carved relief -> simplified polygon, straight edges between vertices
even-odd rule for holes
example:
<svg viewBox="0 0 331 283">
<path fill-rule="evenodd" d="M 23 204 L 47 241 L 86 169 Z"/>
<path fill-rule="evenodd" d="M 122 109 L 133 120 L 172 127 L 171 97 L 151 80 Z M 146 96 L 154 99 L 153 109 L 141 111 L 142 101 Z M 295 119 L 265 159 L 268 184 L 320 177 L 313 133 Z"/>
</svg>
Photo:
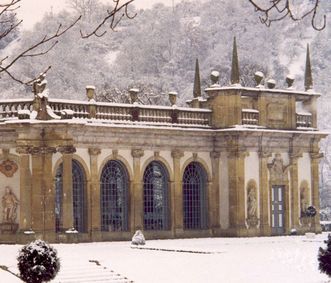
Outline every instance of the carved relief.
<svg viewBox="0 0 331 283">
<path fill-rule="evenodd" d="M 280 122 L 285 121 L 285 105 L 284 105 L 280 103 L 269 103 L 267 107 L 268 119 L 274 121 Z"/>
<path fill-rule="evenodd" d="M 257 226 L 258 222 L 257 211 L 257 186 L 255 181 L 254 180 L 250 180 L 247 184 L 247 223 L 250 228 L 256 226 Z"/>
<path fill-rule="evenodd" d="M 13 161 L 9 160 L 4 160 L 0 165 L 0 172 L 4 174 L 7 177 L 12 177 L 18 169 L 18 168 L 17 164 Z"/>
<path fill-rule="evenodd" d="M 285 166 L 284 167 L 283 160 L 280 153 L 276 153 L 272 163 L 268 164 L 268 168 L 270 172 L 270 178 L 271 182 L 280 184 L 286 181 L 288 181 L 288 173 L 289 165 Z"/>
</svg>

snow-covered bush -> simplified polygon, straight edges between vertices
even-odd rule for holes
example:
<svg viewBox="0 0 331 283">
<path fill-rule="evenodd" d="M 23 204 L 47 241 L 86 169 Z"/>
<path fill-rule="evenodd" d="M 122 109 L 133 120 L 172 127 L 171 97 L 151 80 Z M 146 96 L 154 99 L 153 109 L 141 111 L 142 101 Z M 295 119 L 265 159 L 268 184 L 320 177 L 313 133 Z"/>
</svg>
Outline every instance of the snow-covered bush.
<svg viewBox="0 0 331 283">
<path fill-rule="evenodd" d="M 324 241 L 327 245 L 326 249 L 324 249 L 321 247 L 320 246 L 318 254 L 319 268 L 320 272 L 325 273 L 330 277 L 331 277 L 331 234 L 329 234 L 328 237 L 329 238 L 325 241 Z"/>
<path fill-rule="evenodd" d="M 20 273 L 20 277 L 24 282 L 33 283 L 38 283 L 47 282 L 54 279 L 60 268 L 60 261 L 57 255 L 57 251 L 47 243 L 41 240 L 37 240 L 26 245 L 20 250 L 18 258 L 18 268 Z"/>
</svg>

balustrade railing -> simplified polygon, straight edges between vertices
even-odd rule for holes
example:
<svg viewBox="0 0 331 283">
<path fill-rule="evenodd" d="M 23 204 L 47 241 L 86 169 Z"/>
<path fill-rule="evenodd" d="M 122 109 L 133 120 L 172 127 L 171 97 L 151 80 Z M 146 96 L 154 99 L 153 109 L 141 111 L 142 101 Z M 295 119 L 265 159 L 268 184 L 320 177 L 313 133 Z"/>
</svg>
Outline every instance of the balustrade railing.
<svg viewBox="0 0 331 283">
<path fill-rule="evenodd" d="M 175 124 L 184 127 L 194 126 L 201 127 L 209 127 L 211 110 L 205 109 L 195 109 L 178 107 L 154 106 L 150 105 L 128 104 L 112 103 L 92 102 L 57 99 L 49 99 L 48 105 L 56 115 L 63 118 L 69 116 L 66 115 L 70 109 L 70 117 L 76 119 L 91 119 L 122 123 L 135 122 L 145 124 L 166 125 Z M 33 99 L 15 99 L 13 100 L 0 100 L 0 118 L 5 119 L 15 119 L 19 118 L 20 110 L 25 110 L 25 116 L 20 117 L 29 118 L 29 114 L 33 109 Z"/>
<path fill-rule="evenodd" d="M 297 127 L 311 128 L 312 126 L 312 114 L 310 113 L 296 113 L 296 123 Z"/>
<path fill-rule="evenodd" d="M 0 118 L 5 119 L 17 118 L 18 116 L 18 112 L 21 110 L 27 110 L 32 111 L 33 99 L 13 99 L 11 100 L 0 100 Z"/>
<path fill-rule="evenodd" d="M 259 111 L 254 109 L 242 109 L 242 124 L 245 125 L 258 125 L 259 123 Z"/>
</svg>

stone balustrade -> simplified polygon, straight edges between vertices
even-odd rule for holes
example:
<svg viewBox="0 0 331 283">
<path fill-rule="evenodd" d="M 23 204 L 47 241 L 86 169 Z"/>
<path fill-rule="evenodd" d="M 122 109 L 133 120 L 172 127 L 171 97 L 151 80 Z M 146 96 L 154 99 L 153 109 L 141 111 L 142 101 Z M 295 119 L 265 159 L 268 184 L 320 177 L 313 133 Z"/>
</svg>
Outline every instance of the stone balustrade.
<svg viewBox="0 0 331 283">
<path fill-rule="evenodd" d="M 62 117 L 61 112 L 68 110 L 72 111 L 72 118 L 77 119 L 93 119 L 105 122 L 123 123 L 138 122 L 142 124 L 161 125 L 176 125 L 182 127 L 210 127 L 210 122 L 212 111 L 208 109 L 196 108 L 188 108 L 172 106 L 160 106 L 133 104 L 109 103 L 90 101 L 79 101 L 59 99 L 49 99 L 48 104 L 55 114 Z M 33 99 L 13 99 L 11 100 L 0 100 L 0 119 L 17 119 L 20 111 L 33 111 Z M 242 125 L 259 125 L 259 111 L 255 109 L 242 109 L 241 113 Z M 308 113 L 296 113 L 296 126 L 299 128 L 312 128 L 312 114 Z"/>
<path fill-rule="evenodd" d="M 259 125 L 259 111 L 254 109 L 242 109 L 242 124 L 245 125 Z"/>
<path fill-rule="evenodd" d="M 2 119 L 6 119 L 17 118 L 18 116 L 18 112 L 21 110 L 27 110 L 32 111 L 33 99 L 14 99 L 10 100 L 0 100 L 0 118 Z"/>
<path fill-rule="evenodd" d="M 296 113 L 296 123 L 297 127 L 310 128 L 312 127 L 312 114 L 308 113 Z"/>
</svg>

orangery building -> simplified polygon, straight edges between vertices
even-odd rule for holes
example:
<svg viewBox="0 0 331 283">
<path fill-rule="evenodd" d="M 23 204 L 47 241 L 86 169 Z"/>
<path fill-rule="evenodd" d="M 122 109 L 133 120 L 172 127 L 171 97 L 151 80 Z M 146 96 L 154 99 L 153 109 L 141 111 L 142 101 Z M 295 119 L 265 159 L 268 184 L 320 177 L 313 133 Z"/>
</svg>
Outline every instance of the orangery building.
<svg viewBox="0 0 331 283">
<path fill-rule="evenodd" d="M 256 87 L 244 87 L 240 85 L 239 68 L 236 47 L 234 43 L 230 86 L 219 86 L 219 72 L 212 72 L 210 85 L 201 96 L 199 70 L 197 63 L 192 100 L 187 101 L 188 107 L 176 106 L 176 93 L 169 93 L 170 106 L 140 105 L 137 101 L 138 90 L 130 89 L 131 104 L 95 102 L 95 88 L 87 87 L 87 101 L 74 101 L 49 98 L 45 77 L 41 75 L 34 83 L 32 99 L 0 100 L 0 138 L 1 142 L 0 169 L 0 242 L 12 242 L 23 243 L 37 237 L 52 242 L 68 242 L 129 240 L 137 229 L 141 229 L 147 239 L 156 238 L 231 236 L 256 236 L 287 235 L 295 230 L 300 234 L 309 230 L 321 232 L 318 216 L 307 217 L 307 208 L 313 206 L 319 212 L 319 141 L 327 135 L 318 130 L 316 107 L 319 94 L 314 92 L 308 48 L 305 77 L 305 91 L 299 91 L 294 88 L 291 75 L 286 78 L 288 88 L 277 89 L 275 81 L 264 79 L 261 72 L 255 72 Z"/>
</svg>

